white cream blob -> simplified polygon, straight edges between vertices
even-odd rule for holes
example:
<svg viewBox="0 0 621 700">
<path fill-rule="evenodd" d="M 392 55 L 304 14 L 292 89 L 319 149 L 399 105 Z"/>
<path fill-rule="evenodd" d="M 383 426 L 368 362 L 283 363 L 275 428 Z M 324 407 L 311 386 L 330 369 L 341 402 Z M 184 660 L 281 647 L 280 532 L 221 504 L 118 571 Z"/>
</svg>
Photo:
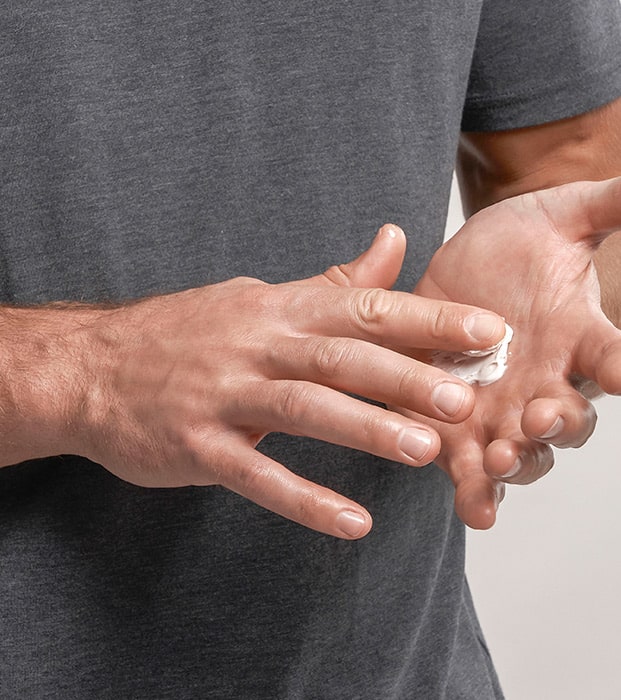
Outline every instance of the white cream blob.
<svg viewBox="0 0 621 700">
<path fill-rule="evenodd" d="M 449 373 L 461 379 L 469 384 L 477 384 L 484 386 L 493 383 L 501 378 L 506 371 L 509 352 L 508 347 L 513 337 L 513 330 L 509 325 L 505 324 L 506 331 L 503 339 L 496 345 L 488 349 L 463 352 L 455 352 L 437 351 L 432 354 L 431 361 L 432 365 Z"/>
</svg>

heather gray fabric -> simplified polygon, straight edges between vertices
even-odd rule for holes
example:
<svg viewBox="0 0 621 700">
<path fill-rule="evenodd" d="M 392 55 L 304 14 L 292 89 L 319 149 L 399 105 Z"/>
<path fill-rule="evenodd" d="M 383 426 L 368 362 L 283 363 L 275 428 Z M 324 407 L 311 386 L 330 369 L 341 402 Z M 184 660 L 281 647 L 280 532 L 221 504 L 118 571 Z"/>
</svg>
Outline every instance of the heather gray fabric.
<svg viewBox="0 0 621 700">
<path fill-rule="evenodd" d="M 463 112 L 465 129 L 507 128 L 582 112 L 621 94 L 618 3 L 600 1 L 516 3 L 512 0 L 460 2 L 354 2 L 110 0 L 0 2 L 0 293 L 6 303 L 38 303 L 57 299 L 116 300 L 204 284 L 243 274 L 274 282 L 307 276 L 359 254 L 380 224 L 389 219 L 404 227 L 411 243 L 400 286 L 410 289 L 441 239 L 457 137 Z M 464 579 L 464 530 L 453 514 L 451 484 L 434 466 L 419 471 L 307 440 L 271 435 L 261 448 L 297 471 L 367 505 L 376 523 L 371 535 L 359 542 L 337 541 L 289 523 L 220 488 L 146 491 L 119 481 L 98 466 L 71 455 L 6 468 L 0 472 L 0 697 L 7 698 L 417 699 L 482 700 L 502 697 Z"/>
<path fill-rule="evenodd" d="M 578 0 L 561 0 L 556 3 L 538 0 L 521 0 L 519 4 L 501 0 L 488 0 L 483 6 L 479 33 L 471 71 L 467 102 L 463 111 L 462 129 L 476 131 L 520 128 L 573 116 L 600 106 L 621 91 L 620 32 L 620 4 L 615 0 L 582 1 Z"/>
</svg>

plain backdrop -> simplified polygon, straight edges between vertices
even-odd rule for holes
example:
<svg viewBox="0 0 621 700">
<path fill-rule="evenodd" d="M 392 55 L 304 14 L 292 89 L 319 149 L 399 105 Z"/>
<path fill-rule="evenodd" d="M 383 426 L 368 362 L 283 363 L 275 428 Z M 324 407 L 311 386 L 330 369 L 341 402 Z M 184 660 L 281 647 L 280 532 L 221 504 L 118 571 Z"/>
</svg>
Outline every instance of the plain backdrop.
<svg viewBox="0 0 621 700">
<path fill-rule="evenodd" d="M 621 537 L 621 459 L 621 397 L 607 397 L 596 401 L 599 419 L 594 437 L 580 450 L 556 450 L 556 466 L 545 478 L 530 486 L 509 486 L 494 529 L 486 532 L 468 531 L 467 573 L 483 629 L 508 700 L 619 700 L 621 696 Z M 454 185 L 446 234 L 453 234 L 463 222 L 458 194 Z"/>
</svg>

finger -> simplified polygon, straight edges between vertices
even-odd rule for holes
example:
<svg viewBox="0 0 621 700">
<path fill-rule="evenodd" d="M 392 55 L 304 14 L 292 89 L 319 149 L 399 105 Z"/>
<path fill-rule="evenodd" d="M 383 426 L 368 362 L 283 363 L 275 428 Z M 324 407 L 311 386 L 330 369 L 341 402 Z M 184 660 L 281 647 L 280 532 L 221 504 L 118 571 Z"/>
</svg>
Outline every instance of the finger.
<svg viewBox="0 0 621 700">
<path fill-rule="evenodd" d="M 220 457 L 218 468 L 221 485 L 271 511 L 311 529 L 345 539 L 357 539 L 367 534 L 373 524 L 370 514 L 357 503 L 337 493 L 294 474 L 279 463 L 260 453 L 239 440 L 230 451 Z"/>
<path fill-rule="evenodd" d="M 621 229 L 621 176 L 613 179 L 599 182 L 583 182 L 573 183 L 535 193 L 543 210 L 557 230 L 562 232 L 563 237 L 573 242 L 584 241 L 595 248 L 606 237 L 615 231 Z"/>
<path fill-rule="evenodd" d="M 326 289 L 316 288 L 303 295 L 292 295 L 287 299 L 290 316 L 296 322 L 297 330 L 311 334 L 352 337 L 370 341 L 378 344 L 396 347 L 412 347 L 453 350 L 486 349 L 500 341 L 505 335 L 505 322 L 497 314 L 469 306 L 426 298 L 407 293 L 380 289 Z"/>
<path fill-rule="evenodd" d="M 511 484 L 530 484 L 548 473 L 554 464 L 554 457 L 552 449 L 549 445 L 536 442 L 527 438 L 520 433 L 516 433 L 512 438 L 500 438 L 490 443 L 486 448 L 483 459 L 484 470 L 491 477 Z"/>
<path fill-rule="evenodd" d="M 471 528 L 485 530 L 493 526 L 495 522 L 497 509 L 504 496 L 504 484 L 493 480 L 483 471 L 483 451 L 478 443 L 473 441 L 462 445 L 458 452 L 454 452 L 448 462 L 446 469 L 455 486 L 455 511 L 462 521 Z"/>
<path fill-rule="evenodd" d="M 530 439 L 522 432 L 521 421 L 524 410 L 516 405 L 496 425 L 486 444 L 483 459 L 483 466 L 486 473 L 494 479 L 499 479 L 508 483 L 523 484 L 531 483 L 542 477 L 552 468 L 554 461 L 552 449 L 547 444 Z"/>
<path fill-rule="evenodd" d="M 245 429 L 301 435 L 352 448 L 392 460 L 415 466 L 427 464 L 435 458 L 440 448 L 440 437 L 432 428 L 381 407 L 369 404 L 326 387 L 306 382 L 279 380 L 261 382 L 257 389 L 260 394 L 260 403 L 253 397 L 247 397 L 229 408 L 230 414 L 223 418 Z"/>
<path fill-rule="evenodd" d="M 581 395 L 566 382 L 555 382 L 542 389 L 524 409 L 521 424 L 524 435 L 534 440 L 553 445 L 560 448 L 575 447 L 580 447 L 587 441 L 594 431 L 597 420 L 597 415 L 593 404 Z"/>
<path fill-rule="evenodd" d="M 406 237 L 402 230 L 394 224 L 385 224 L 379 230 L 368 249 L 363 252 L 358 258 L 351 262 L 332 266 L 322 274 L 293 283 L 299 285 L 314 285 L 363 288 L 374 287 L 389 289 L 395 284 L 402 267 L 406 249 Z"/>
<path fill-rule="evenodd" d="M 593 379 L 607 394 L 621 394 L 621 332 L 603 316 L 595 321 L 583 332 L 575 354 L 575 367 L 577 372 L 588 379 Z"/>
<path fill-rule="evenodd" d="M 474 406 L 474 393 L 471 387 L 441 370 L 409 358 L 391 350 L 366 342 L 353 339 L 312 337 L 308 338 L 290 338 L 279 344 L 267 358 L 271 365 L 265 369 L 271 378 L 304 380 L 362 396 L 379 402 L 397 405 L 440 420 L 459 423 L 470 415 Z"/>
</svg>

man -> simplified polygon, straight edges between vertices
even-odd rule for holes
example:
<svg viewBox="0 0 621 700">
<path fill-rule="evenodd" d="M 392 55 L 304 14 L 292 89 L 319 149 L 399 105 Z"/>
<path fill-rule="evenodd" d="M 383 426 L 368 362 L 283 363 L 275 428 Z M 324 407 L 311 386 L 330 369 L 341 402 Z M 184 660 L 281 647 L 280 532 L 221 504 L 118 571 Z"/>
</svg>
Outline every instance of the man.
<svg viewBox="0 0 621 700">
<path fill-rule="evenodd" d="M 502 698 L 463 576 L 463 526 L 453 514 L 451 483 L 437 467 L 415 470 L 445 445 L 440 463 L 457 484 L 457 511 L 474 526 L 490 526 L 504 480 L 529 480 L 549 467 L 547 442 L 581 442 L 592 427 L 592 411 L 565 381 L 571 367 L 617 391 L 616 358 L 608 357 L 602 377 L 587 360 L 618 341 L 609 325 L 590 351 L 559 338 L 560 363 L 549 334 L 542 345 L 553 362 L 540 374 L 525 310 L 540 310 L 531 320 L 536 331 L 550 307 L 528 286 L 522 299 L 502 299 L 508 270 L 475 264 L 494 230 L 501 230 L 501 251 L 527 270 L 538 253 L 522 234 L 533 229 L 551 245 L 545 271 L 555 269 L 555 257 L 616 227 L 617 211 L 584 225 L 598 208 L 610 212 L 615 183 L 498 204 L 442 251 L 420 283 L 419 292 L 440 302 L 389 291 L 401 268 L 405 240 L 397 226 L 384 227 L 368 252 L 343 269 L 332 265 L 357 257 L 370 230 L 389 220 L 401 225 L 411 237 L 397 288 L 409 291 L 425 269 L 439 240 L 461 122 L 464 197 L 471 211 L 516 193 L 578 179 L 603 179 L 618 172 L 619 53 L 617 2 L 546 3 L 464 2 L 458 10 L 427 2 L 390 4 L 222 3 L 62 2 L 5 7 L 1 12 L 2 150 L 3 359 L 2 582 L 2 690 L 5 697 L 418 698 Z M 516 324 L 515 357 L 532 378 L 508 403 L 500 382 L 476 397 L 463 384 L 410 358 L 423 347 L 482 349 L 499 341 L 504 329 L 498 315 L 445 303 L 466 291 L 471 294 Z M 613 237 L 600 262 L 612 313 L 617 242 Z M 409 408 L 414 416 L 359 402 L 352 394 Z M 592 279 L 586 274 L 593 321 L 603 328 Z M 576 230 L 562 218 L 567 206 L 584 224 Z M 563 206 L 541 219 L 550 196 Z M 588 274 L 591 252 L 578 260 Z"/>
</svg>

